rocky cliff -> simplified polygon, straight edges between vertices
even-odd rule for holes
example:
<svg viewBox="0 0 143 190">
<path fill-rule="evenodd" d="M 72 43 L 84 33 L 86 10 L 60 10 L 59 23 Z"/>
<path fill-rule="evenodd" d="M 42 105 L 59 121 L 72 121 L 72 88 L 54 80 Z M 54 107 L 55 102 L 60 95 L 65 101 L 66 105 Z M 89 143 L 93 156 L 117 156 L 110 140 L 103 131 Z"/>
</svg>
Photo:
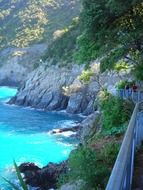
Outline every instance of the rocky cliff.
<svg viewBox="0 0 143 190">
<path fill-rule="evenodd" d="M 69 113 L 76 114 L 81 113 L 85 115 L 88 115 L 94 112 L 95 109 L 94 104 L 96 96 L 101 86 L 107 87 L 110 92 L 115 93 L 115 83 L 121 79 L 116 73 L 111 73 L 97 74 L 97 68 L 98 64 L 96 63 L 92 65 L 91 64 L 91 68 L 94 73 L 89 83 L 85 83 L 81 82 L 80 78 L 81 74 L 85 66 L 73 65 L 69 67 L 49 66 L 43 66 L 45 65 L 39 67 L 28 75 L 23 84 L 19 90 L 16 96 L 11 99 L 9 103 L 19 105 L 26 106 L 30 106 L 34 108 L 37 108 L 51 111 L 52 110 L 65 110 Z"/>
<path fill-rule="evenodd" d="M 98 88 L 93 88 L 93 84 L 88 85 L 84 85 L 79 81 L 78 77 L 81 73 L 83 69 L 83 66 L 74 65 L 70 68 L 66 68 L 68 67 L 59 68 L 58 66 L 52 66 L 45 68 L 42 66 L 31 73 L 28 76 L 23 85 L 20 89 L 18 93 L 9 103 L 13 103 L 18 105 L 31 106 L 35 108 L 38 108 L 46 110 L 61 110 L 66 109 L 67 112 L 72 113 L 80 113 L 89 114 L 93 112 L 93 102 L 95 98 L 96 93 L 97 95 Z"/>
<path fill-rule="evenodd" d="M 38 66 L 40 58 L 43 54 L 47 48 L 47 45 L 45 44 L 36 44 L 38 45 L 33 45 L 28 47 L 22 48 L 7 48 L 2 51 L 0 51 L 0 85 L 14 86 L 18 86 L 24 81 L 26 77 L 34 68 Z"/>
</svg>

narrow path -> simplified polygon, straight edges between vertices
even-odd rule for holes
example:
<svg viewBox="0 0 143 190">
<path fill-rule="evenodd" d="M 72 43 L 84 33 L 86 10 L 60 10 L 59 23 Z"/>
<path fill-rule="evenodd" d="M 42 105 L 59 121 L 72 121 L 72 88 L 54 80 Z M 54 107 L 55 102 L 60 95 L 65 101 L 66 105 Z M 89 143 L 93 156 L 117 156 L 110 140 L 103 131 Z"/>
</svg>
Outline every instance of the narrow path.
<svg viewBox="0 0 143 190">
<path fill-rule="evenodd" d="M 132 190 L 143 190 L 143 147 L 141 147 L 141 149 L 137 152 L 135 161 L 135 165 L 134 172 L 133 181 Z"/>
<path fill-rule="evenodd" d="M 134 170 L 133 181 L 132 190 L 143 190 L 143 146 L 141 146 L 140 150 L 138 150 L 135 156 L 135 163 Z M 143 112 L 141 112 L 139 116 L 139 126 L 140 124 L 143 128 Z"/>
</svg>

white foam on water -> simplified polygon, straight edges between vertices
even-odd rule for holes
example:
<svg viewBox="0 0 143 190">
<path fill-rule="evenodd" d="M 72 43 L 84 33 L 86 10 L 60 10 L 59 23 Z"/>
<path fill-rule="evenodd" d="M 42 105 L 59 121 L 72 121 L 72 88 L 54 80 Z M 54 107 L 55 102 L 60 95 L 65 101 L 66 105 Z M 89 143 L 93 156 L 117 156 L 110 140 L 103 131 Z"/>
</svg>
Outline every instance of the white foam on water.
<svg viewBox="0 0 143 190">
<path fill-rule="evenodd" d="M 73 135 L 76 135 L 76 132 L 69 131 L 61 133 L 61 135 L 65 137 L 69 137 Z"/>
</svg>

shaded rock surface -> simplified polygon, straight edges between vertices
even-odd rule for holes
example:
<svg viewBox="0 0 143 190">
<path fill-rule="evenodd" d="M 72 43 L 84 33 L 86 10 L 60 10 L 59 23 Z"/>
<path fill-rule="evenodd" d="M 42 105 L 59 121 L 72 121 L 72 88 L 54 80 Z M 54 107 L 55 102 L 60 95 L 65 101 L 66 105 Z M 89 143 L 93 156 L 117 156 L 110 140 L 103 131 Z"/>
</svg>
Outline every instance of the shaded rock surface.
<svg viewBox="0 0 143 190">
<path fill-rule="evenodd" d="M 52 110 L 62 110 L 64 109 L 69 113 L 75 114 L 82 113 L 86 115 L 90 114 L 94 111 L 93 104 L 95 98 L 98 91 L 98 87 L 96 88 L 97 84 L 92 84 L 92 83 L 88 86 L 81 84 L 79 80 L 77 80 L 78 77 L 81 73 L 83 69 L 83 66 L 74 65 L 70 68 L 60 68 L 57 66 L 51 66 L 46 68 L 42 66 L 36 70 L 29 74 L 25 81 L 19 90 L 16 96 L 12 98 L 8 103 L 13 104 L 25 106 L 31 106 L 35 108 L 38 108 L 51 111 Z M 70 94 L 66 93 L 65 88 L 71 86 L 72 86 L 72 91 Z M 91 85 L 94 85 L 94 88 L 91 88 Z"/>
<path fill-rule="evenodd" d="M 29 185 L 33 187 L 39 187 L 40 190 L 49 190 L 51 188 L 56 188 L 56 185 L 58 177 L 62 174 L 67 172 L 68 168 L 67 165 L 67 161 L 64 161 L 59 164 L 50 163 L 46 166 L 42 168 L 40 168 L 33 163 L 24 163 L 19 166 L 20 172 L 24 174 L 25 182 Z"/>
<path fill-rule="evenodd" d="M 43 54 L 47 48 L 47 45 L 45 44 L 36 44 L 38 45 L 33 45 L 28 47 L 22 48 L 7 48 L 1 51 L 0 52 L 0 85 L 15 86 L 20 86 L 20 85 L 25 79 L 27 75 L 28 74 L 38 65 L 41 55 L 43 55 Z"/>
<path fill-rule="evenodd" d="M 49 110 L 58 110 L 65 109 L 67 106 L 68 101 L 69 97 L 65 95 L 62 91 L 62 86 L 67 85 L 71 83 L 73 79 L 73 75 L 71 78 L 70 73 L 70 72 L 65 70 L 65 69 L 60 70 L 59 68 L 52 67 L 45 70 L 42 66 L 41 68 L 34 71 L 30 74 L 16 96 L 10 102 L 10 103 L 14 103 L 18 105 L 31 106 L 37 108 Z"/>
<path fill-rule="evenodd" d="M 129 75 L 123 73 L 122 76 L 118 76 L 118 74 L 114 72 L 106 72 L 100 75 L 97 67 L 99 67 L 98 62 L 90 66 L 94 74 L 91 79 L 89 84 L 85 84 L 81 81 L 80 81 L 79 77 L 84 69 L 84 66 L 82 66 L 71 64 L 66 67 L 61 67 L 58 65 L 51 65 L 48 63 L 43 63 L 42 65 L 29 74 L 23 83 L 18 92 L 16 96 L 12 98 L 8 103 L 25 106 L 30 106 L 36 108 L 52 111 L 53 110 L 61 110 L 65 109 L 68 113 L 77 114 L 81 113 L 85 115 L 89 115 L 93 113 L 95 109 L 94 104 L 95 100 L 100 88 L 103 87 L 107 88 L 111 93 L 116 93 L 115 85 L 121 78 L 125 79 L 129 77 Z"/>
<path fill-rule="evenodd" d="M 101 113 L 98 111 L 97 111 L 92 114 L 88 116 L 87 117 L 86 119 L 82 121 L 80 125 L 81 125 L 81 130 L 79 132 L 80 139 L 82 144 L 85 144 L 89 138 L 91 138 L 93 134 L 95 134 L 98 129 L 99 131 L 100 125 L 100 121 Z"/>
</svg>

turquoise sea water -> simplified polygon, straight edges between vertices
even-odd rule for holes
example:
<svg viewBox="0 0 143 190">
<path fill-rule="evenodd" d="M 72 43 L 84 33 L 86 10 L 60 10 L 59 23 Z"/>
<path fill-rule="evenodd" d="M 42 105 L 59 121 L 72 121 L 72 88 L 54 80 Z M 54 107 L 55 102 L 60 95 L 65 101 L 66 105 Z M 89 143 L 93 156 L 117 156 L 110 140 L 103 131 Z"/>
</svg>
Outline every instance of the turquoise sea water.
<svg viewBox="0 0 143 190">
<path fill-rule="evenodd" d="M 66 127 L 73 125 L 77 122 L 81 120 L 81 118 L 77 116 L 69 115 L 63 112 L 57 113 L 59 112 L 46 112 L 14 106 L 8 105 L 5 103 L 8 98 L 15 95 L 17 90 L 12 88 L 4 87 L 0 87 L 0 176 L 4 176 L 7 177 L 11 176 L 13 165 L 13 159 L 15 159 L 18 164 L 29 161 L 30 162 L 34 162 L 41 166 L 45 165 L 49 162 L 59 162 L 67 158 L 70 152 L 74 147 L 74 143 L 73 139 L 68 137 L 68 133 L 65 133 L 65 135 L 52 135 L 49 133 L 52 129 Z M 0 177 L 0 187 L 4 186 L 4 190 L 8 189 L 2 179 Z"/>
</svg>

